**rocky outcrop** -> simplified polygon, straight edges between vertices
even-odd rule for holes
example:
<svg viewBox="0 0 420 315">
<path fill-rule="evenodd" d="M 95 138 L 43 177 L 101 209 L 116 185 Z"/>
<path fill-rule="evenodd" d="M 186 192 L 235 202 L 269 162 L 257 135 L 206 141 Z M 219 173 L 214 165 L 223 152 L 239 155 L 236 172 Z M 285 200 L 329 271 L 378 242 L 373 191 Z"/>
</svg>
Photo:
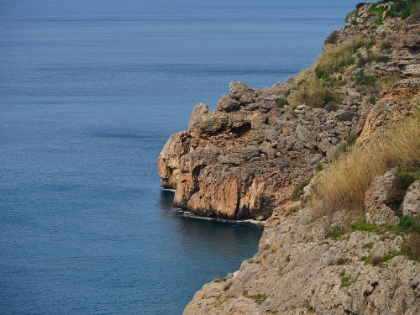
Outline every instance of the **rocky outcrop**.
<svg viewBox="0 0 420 315">
<path fill-rule="evenodd" d="M 288 105 L 289 101 L 296 100 L 300 83 L 309 81 L 315 76 L 324 80 L 323 76 L 312 69 L 303 75 L 290 78 L 283 84 L 279 83 L 261 90 L 252 88 L 242 83 L 230 83 L 229 94 L 221 97 L 214 111 L 210 111 L 207 105 L 199 104 L 194 109 L 188 125 L 188 130 L 171 136 L 158 158 L 158 170 L 163 187 L 176 190 L 174 204 L 197 214 L 232 219 L 249 219 L 266 220 L 274 210 L 282 206 L 288 201 L 295 186 L 311 177 L 315 166 L 332 160 L 357 138 L 357 143 L 362 145 L 391 121 L 413 114 L 413 99 L 420 97 L 420 83 L 416 72 L 420 62 L 420 25 L 417 19 L 384 18 L 384 8 L 388 8 L 393 3 L 380 3 L 373 5 L 361 5 L 347 17 L 347 22 L 343 28 L 332 33 L 324 44 L 324 51 L 328 52 L 343 44 L 360 41 L 353 46 L 354 54 L 347 60 L 353 60 L 353 64 L 346 66 L 350 71 L 338 69 L 341 73 L 330 74 L 324 85 L 332 84 L 331 78 L 342 83 L 337 85 L 340 103 L 329 102 L 322 108 L 311 106 L 311 97 L 320 97 L 313 93 L 300 104 Z M 384 80 L 378 87 L 358 88 L 371 85 L 382 76 Z M 391 86 L 381 91 L 377 90 L 381 86 Z M 362 80 L 359 87 L 354 85 L 357 80 Z"/>
<path fill-rule="evenodd" d="M 371 232 L 354 231 L 337 240 L 325 237 L 329 232 L 326 228 L 330 224 L 324 220 L 313 221 L 308 209 L 304 209 L 293 215 L 283 218 L 280 224 L 265 231 L 264 239 L 257 254 L 251 259 L 243 262 L 239 270 L 226 278 L 216 280 L 204 286 L 194 297 L 184 311 L 183 315 L 198 314 L 316 314 L 418 314 L 420 309 L 420 301 L 418 293 L 420 265 L 400 254 L 404 238 L 388 233 L 381 235 Z"/>
<path fill-rule="evenodd" d="M 204 286 L 184 310 L 185 314 L 420 314 L 420 235 L 410 226 L 418 223 L 420 212 L 420 184 L 418 178 L 406 189 L 395 169 L 374 179 L 364 197 L 365 212 L 355 215 L 363 221 L 359 228 L 350 209 L 336 209 L 326 217 L 315 216 L 313 209 L 300 207 L 317 194 L 314 179 L 306 187 L 300 201 L 290 203 L 293 190 L 300 188 L 313 176 L 322 178 L 324 165 L 336 159 L 354 143 L 361 148 L 368 142 L 380 142 L 383 130 L 389 123 L 413 114 L 420 103 L 420 21 L 417 14 L 404 20 L 385 13 L 394 3 L 387 1 L 374 4 L 358 4 L 357 9 L 348 15 L 346 25 L 330 35 L 324 45 L 324 54 L 333 51 L 335 56 L 343 56 L 343 46 L 352 51 L 346 60 L 330 59 L 345 65 L 334 68 L 335 73 L 327 73 L 332 62 L 326 62 L 320 70 L 316 66 L 286 81 L 261 90 L 252 88 L 242 83 L 230 83 L 228 95 L 223 95 L 214 111 L 210 111 L 207 105 L 199 104 L 193 110 L 187 130 L 171 136 L 159 156 L 158 169 L 163 187 L 175 189 L 174 205 L 200 215 L 233 219 L 267 220 L 258 252 L 253 258 L 242 263 L 240 270 Z M 311 100 L 316 97 L 322 100 L 314 105 Z M 400 221 L 408 230 L 401 231 Z"/>
<path fill-rule="evenodd" d="M 402 212 L 404 216 L 413 216 L 420 215 L 420 181 L 416 181 L 410 185 L 405 195 L 402 205 Z"/>
<path fill-rule="evenodd" d="M 375 178 L 365 195 L 365 203 L 366 211 L 365 216 L 368 223 L 380 225 L 389 224 L 399 224 L 399 219 L 394 211 L 400 200 L 402 199 L 401 192 L 398 188 L 399 179 L 391 172 L 387 172 L 385 175 Z"/>
<path fill-rule="evenodd" d="M 358 139 L 358 143 L 365 141 L 374 134 L 388 124 L 388 123 L 413 114 L 414 108 L 413 100 L 420 98 L 420 79 L 416 78 L 411 79 L 404 79 L 398 82 L 391 88 L 383 93 L 378 99 L 367 115 L 362 131 Z"/>
<path fill-rule="evenodd" d="M 277 107 L 277 102 L 284 97 L 284 87 L 281 83 L 262 90 L 253 89 L 242 83 L 230 83 L 230 93 L 221 97 L 216 110 L 210 112 L 205 104 L 200 104 L 195 107 L 190 119 L 188 131 L 172 135 L 161 152 L 158 161 L 158 169 L 162 186 L 176 190 L 174 201 L 175 205 L 200 215 L 236 219 L 251 219 L 264 220 L 271 216 L 272 210 L 288 201 L 295 186 L 310 177 L 315 165 L 330 158 L 335 149 L 358 124 L 356 109 L 344 104 L 340 112 L 329 113 L 324 109 L 302 105 L 293 110 L 287 105 L 282 108 Z M 336 119 L 344 110 L 355 111 L 351 121 Z"/>
</svg>

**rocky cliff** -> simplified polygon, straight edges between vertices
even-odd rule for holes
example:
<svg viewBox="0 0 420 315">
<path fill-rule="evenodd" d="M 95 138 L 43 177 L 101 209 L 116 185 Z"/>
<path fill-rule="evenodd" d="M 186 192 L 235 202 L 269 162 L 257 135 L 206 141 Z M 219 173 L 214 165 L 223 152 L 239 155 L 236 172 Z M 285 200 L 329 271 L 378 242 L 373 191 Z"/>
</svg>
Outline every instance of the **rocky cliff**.
<svg viewBox="0 0 420 315">
<path fill-rule="evenodd" d="M 290 197 L 294 187 L 303 180 L 308 179 L 315 165 L 326 158 L 333 147 L 343 140 L 352 128 L 353 122 L 343 122 L 334 120 L 336 113 L 327 113 L 324 109 L 299 106 L 293 113 L 286 107 L 280 108 L 276 105 L 280 99 L 284 99 L 285 87 L 281 84 L 262 90 L 252 89 L 242 83 L 230 83 L 230 93 L 221 97 L 216 111 L 210 112 L 205 104 L 200 104 L 195 107 L 189 122 L 189 130 L 172 135 L 159 156 L 158 165 L 162 186 L 176 189 L 174 204 L 200 215 L 220 217 L 230 219 L 251 219 L 266 220 L 275 208 L 285 203 Z M 357 126 L 357 118 L 353 125 Z"/>
<path fill-rule="evenodd" d="M 175 189 L 174 204 L 196 214 L 221 218 L 267 220 L 258 253 L 251 259 L 243 262 L 239 271 L 204 286 L 186 308 L 185 314 L 420 314 L 420 166 L 419 117 L 416 108 L 420 103 L 420 5 L 418 1 L 387 1 L 371 4 L 360 4 L 346 18 L 346 24 L 327 38 L 322 53 L 313 66 L 286 81 L 261 90 L 251 88 L 242 83 L 231 83 L 229 93 L 221 97 L 216 110 L 210 112 L 206 104 L 199 104 L 194 109 L 186 131 L 172 135 L 159 155 L 158 170 L 163 187 Z M 351 203 L 326 203 L 317 184 L 327 170 L 331 173 L 332 166 L 353 151 L 353 156 L 372 145 L 385 148 L 381 141 L 396 141 L 388 130 L 405 130 L 403 123 L 411 119 L 410 139 L 415 157 L 405 164 L 396 158 L 384 163 L 381 175 L 367 180 L 361 207 L 352 209 Z M 368 164 L 364 168 L 374 168 Z"/>
</svg>

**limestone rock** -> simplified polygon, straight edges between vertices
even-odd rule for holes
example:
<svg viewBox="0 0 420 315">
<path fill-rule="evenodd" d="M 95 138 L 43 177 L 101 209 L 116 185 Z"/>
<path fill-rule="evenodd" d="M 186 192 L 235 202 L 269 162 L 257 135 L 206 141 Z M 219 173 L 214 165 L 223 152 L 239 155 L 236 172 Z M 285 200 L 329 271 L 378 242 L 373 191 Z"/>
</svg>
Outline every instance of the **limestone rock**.
<svg viewBox="0 0 420 315">
<path fill-rule="evenodd" d="M 220 114 L 212 112 L 201 116 L 196 129 L 198 134 L 201 135 L 210 135 L 223 130 L 225 129 L 227 125 L 228 119 L 227 115 Z"/>
<path fill-rule="evenodd" d="M 374 134 L 383 127 L 390 121 L 400 119 L 398 118 L 412 114 L 413 108 L 411 103 L 412 99 L 420 95 L 420 79 L 405 79 L 398 82 L 380 97 L 378 101 L 370 111 L 366 119 L 360 136 L 357 141 L 360 143 L 368 139 L 373 134 Z"/>
<path fill-rule="evenodd" d="M 420 215 L 420 181 L 416 181 L 412 184 L 411 184 L 407 191 L 402 204 L 402 211 L 404 216 L 407 216 Z"/>
<path fill-rule="evenodd" d="M 243 262 L 239 270 L 228 280 L 206 284 L 194 297 L 184 311 L 183 315 L 218 314 L 283 314 L 287 315 L 304 314 L 417 314 L 420 309 L 420 298 L 418 300 L 420 264 L 398 254 L 403 244 L 402 237 L 390 235 L 380 235 L 370 232 L 355 231 L 338 240 L 327 239 L 324 233 L 325 221 L 321 219 L 313 222 L 307 208 L 282 219 L 279 224 L 266 229 L 257 254 L 252 258 Z M 394 257 L 382 265 L 376 263 L 386 255 Z M 376 257 L 368 261 L 365 257 Z"/>
<path fill-rule="evenodd" d="M 178 156 L 188 153 L 189 137 L 187 132 L 180 132 L 174 134 L 169 138 L 161 152 L 158 159 L 158 172 L 160 176 L 161 180 L 161 185 L 166 188 L 171 188 L 176 189 L 179 177 L 180 161 Z"/>
<path fill-rule="evenodd" d="M 217 108 L 220 111 L 230 112 L 233 111 L 238 110 L 241 104 L 240 102 L 225 95 L 223 95 L 221 99 L 219 101 Z"/>
<path fill-rule="evenodd" d="M 379 225 L 390 224 L 397 224 L 399 220 L 394 211 L 389 206 L 395 201 L 402 198 L 401 197 L 397 189 L 398 179 L 392 172 L 387 172 L 385 175 L 376 177 L 369 188 L 365 195 L 366 217 L 367 222 Z"/>
<path fill-rule="evenodd" d="M 241 104 L 249 104 L 254 102 L 256 98 L 257 94 L 255 90 L 251 89 L 250 87 L 245 84 L 241 82 L 231 82 L 229 85 L 230 90 L 229 95 L 230 99 L 236 100 Z"/>
<path fill-rule="evenodd" d="M 300 124 L 298 124 L 296 128 L 296 132 L 297 136 L 308 148 L 313 148 L 315 145 L 316 137 L 317 136 L 312 133 L 305 127 Z"/>
<path fill-rule="evenodd" d="M 195 131 L 195 129 L 199 123 L 202 116 L 209 113 L 208 105 L 201 103 L 197 105 L 194 108 L 189 121 L 188 126 L 188 131 L 191 132 Z"/>
<path fill-rule="evenodd" d="M 367 142 L 380 139 L 381 132 L 388 123 L 413 114 L 415 105 L 420 96 L 419 68 L 420 64 L 420 26 L 417 15 L 404 20 L 383 14 L 379 20 L 375 12 L 381 12 L 392 3 L 385 1 L 374 4 L 358 4 L 356 10 L 348 15 L 346 25 L 331 35 L 323 47 L 324 52 L 359 38 L 375 38 L 373 46 L 363 44 L 351 58 L 356 61 L 350 66 L 330 75 L 340 86 L 337 90 L 342 94 L 343 100 L 324 109 L 300 104 L 277 106 L 279 100 L 297 101 L 299 94 L 296 86 L 315 75 L 312 69 L 290 78 L 285 83 L 258 90 L 239 82 L 229 84 L 229 95 L 222 96 L 215 111 L 209 113 L 203 108 L 192 115 L 190 131 L 172 136 L 159 157 L 158 167 L 162 185 L 176 189 L 174 204 L 201 215 L 234 219 L 252 218 L 267 221 L 257 254 L 251 259 L 243 262 L 240 269 L 225 281 L 215 281 L 204 286 L 194 297 L 183 314 L 368 314 L 420 314 L 420 263 L 402 255 L 407 242 L 403 237 L 387 232 L 379 235 L 372 232 L 352 231 L 334 240 L 328 237 L 333 231 L 343 231 L 352 214 L 341 208 L 332 215 L 314 220 L 307 208 L 291 214 L 287 211 L 294 186 L 313 176 L 316 163 L 331 162 L 340 144 L 349 144 L 349 135 L 359 135 L 356 145 L 361 147 Z M 398 188 L 398 180 L 391 171 L 374 180 L 365 196 L 366 220 L 374 224 L 396 224 L 400 221 L 394 212 L 402 210 L 405 215 L 419 215 L 419 182 L 413 184 L 405 196 Z M 358 86 L 356 82 L 364 75 L 374 77 L 378 86 Z M 317 194 L 313 179 L 305 189 L 303 201 Z M 376 95 L 377 87 L 405 76 L 402 80 Z M 323 175 L 323 170 L 314 177 Z"/>
</svg>

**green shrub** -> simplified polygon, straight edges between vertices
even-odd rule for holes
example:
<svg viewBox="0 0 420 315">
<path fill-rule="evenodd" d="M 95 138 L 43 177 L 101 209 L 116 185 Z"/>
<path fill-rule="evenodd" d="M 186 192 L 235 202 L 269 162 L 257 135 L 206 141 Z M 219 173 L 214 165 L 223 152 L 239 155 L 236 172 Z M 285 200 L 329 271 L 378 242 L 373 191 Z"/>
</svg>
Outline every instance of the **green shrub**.
<svg viewBox="0 0 420 315">
<path fill-rule="evenodd" d="M 410 228 L 413 224 L 413 218 L 410 216 L 405 216 L 400 219 L 399 226 L 401 229 L 406 230 Z"/>
<path fill-rule="evenodd" d="M 329 112 L 336 111 L 340 108 L 339 107 L 336 102 L 332 101 L 331 101 L 327 103 L 324 108 Z"/>
<path fill-rule="evenodd" d="M 391 44 L 390 44 L 389 40 L 385 40 L 383 41 L 382 41 L 380 46 L 382 50 L 383 49 L 384 50 L 389 49 L 391 48 Z"/>
<path fill-rule="evenodd" d="M 337 30 L 334 31 L 326 38 L 325 43 L 334 44 L 337 42 L 339 35 L 340 32 Z"/>
<path fill-rule="evenodd" d="M 374 76 L 365 75 L 363 71 L 356 76 L 350 79 L 357 85 L 375 85 L 375 80 L 376 80 Z"/>
<path fill-rule="evenodd" d="M 289 104 L 286 98 L 282 98 L 278 100 L 277 103 L 277 107 L 282 108 L 286 105 L 290 105 Z"/>
<path fill-rule="evenodd" d="M 312 78 L 310 81 L 306 81 L 299 86 L 298 86 L 296 90 L 297 92 L 292 104 L 296 106 L 301 104 L 305 104 L 311 107 L 323 107 L 330 102 L 340 103 L 344 95 L 336 89 L 332 84 L 328 84 L 316 78 Z"/>
<path fill-rule="evenodd" d="M 316 171 L 319 172 L 323 170 L 323 164 L 321 163 L 317 163 L 316 167 Z"/>
<path fill-rule="evenodd" d="M 350 277 L 342 277 L 341 279 L 341 283 L 340 288 L 343 287 L 350 286 L 352 282 L 352 281 Z"/>
<path fill-rule="evenodd" d="M 402 192 L 406 192 L 409 187 L 416 179 L 415 173 L 405 172 L 400 169 L 399 167 L 395 175 L 398 179 L 398 189 Z"/>
<path fill-rule="evenodd" d="M 399 223 L 398 226 L 403 232 L 411 232 L 415 233 L 420 234 L 420 216 L 405 216 L 401 218 Z"/>
</svg>

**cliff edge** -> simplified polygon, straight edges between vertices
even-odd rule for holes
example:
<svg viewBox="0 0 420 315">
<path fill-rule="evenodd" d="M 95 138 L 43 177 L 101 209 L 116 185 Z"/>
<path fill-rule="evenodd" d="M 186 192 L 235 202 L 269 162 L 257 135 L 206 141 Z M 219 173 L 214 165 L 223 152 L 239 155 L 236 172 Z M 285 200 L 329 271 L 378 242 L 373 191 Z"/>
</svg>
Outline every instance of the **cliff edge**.
<svg viewBox="0 0 420 315">
<path fill-rule="evenodd" d="M 326 38 L 321 54 L 312 67 L 281 83 L 259 90 L 238 82 L 230 84 L 228 94 L 221 97 L 216 109 L 212 113 L 204 103 L 194 108 L 186 131 L 172 134 L 157 160 L 162 187 L 175 189 L 174 204 L 195 214 L 219 218 L 267 220 L 258 252 L 253 258 L 242 263 L 240 270 L 222 279 L 217 279 L 203 287 L 185 309 L 185 314 L 420 314 L 420 309 L 420 83 L 420 1 L 385 1 L 376 3 L 360 3 L 346 18 L 346 24 Z"/>
</svg>

